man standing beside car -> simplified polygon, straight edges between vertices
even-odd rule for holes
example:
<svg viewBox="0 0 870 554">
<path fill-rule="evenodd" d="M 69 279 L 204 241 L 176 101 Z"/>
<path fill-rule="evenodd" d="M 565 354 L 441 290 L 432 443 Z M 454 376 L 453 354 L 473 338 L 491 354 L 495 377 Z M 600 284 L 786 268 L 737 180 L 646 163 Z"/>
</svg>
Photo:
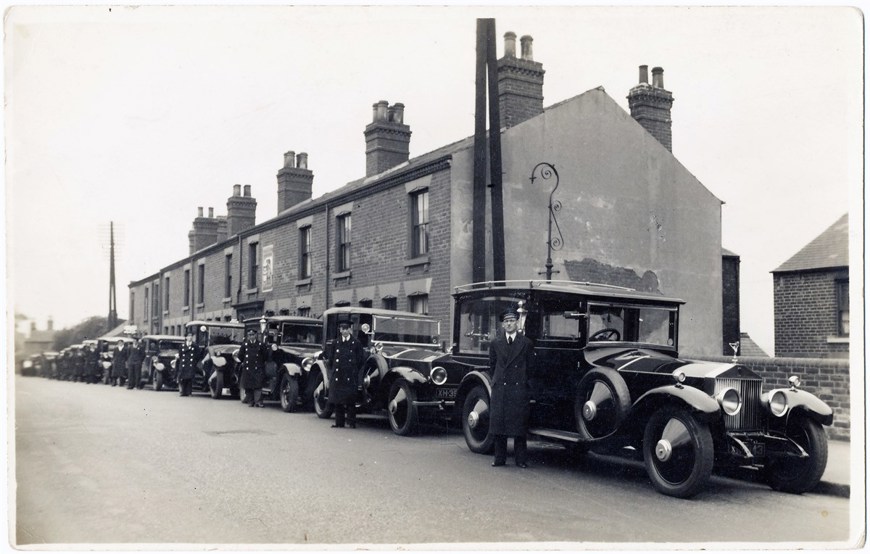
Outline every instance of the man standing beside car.
<svg viewBox="0 0 870 554">
<path fill-rule="evenodd" d="M 127 363 L 127 389 L 141 389 L 141 366 L 145 357 L 143 340 L 139 339 L 129 347 L 129 353 Z"/>
<path fill-rule="evenodd" d="M 239 348 L 237 355 L 240 371 L 240 386 L 245 392 L 244 402 L 253 407 L 264 407 L 261 397 L 265 373 L 265 365 L 267 357 L 267 351 L 265 345 L 257 339 L 257 331 L 250 327 L 246 333 L 246 339 Z"/>
<path fill-rule="evenodd" d="M 200 349 L 198 345 L 194 343 L 194 337 L 192 333 L 188 333 L 185 338 L 185 342 L 179 350 L 177 366 L 179 389 L 179 396 L 190 396 L 192 391 L 192 382 L 195 374 L 197 362 L 200 358 Z"/>
<path fill-rule="evenodd" d="M 119 340 L 113 354 L 111 375 L 112 379 L 112 386 L 119 386 L 124 384 L 127 369 L 126 364 L 129 354 L 129 350 L 124 340 Z"/>
<path fill-rule="evenodd" d="M 350 428 L 356 428 L 357 375 L 364 361 L 364 350 L 359 340 L 352 336 L 349 320 L 342 320 L 338 322 L 339 336 L 333 343 L 327 346 L 327 351 L 324 357 L 331 366 L 332 372 L 330 380 L 328 402 L 335 406 L 335 423 L 332 428 L 345 428 L 345 418 Z"/>
<path fill-rule="evenodd" d="M 494 453 L 493 467 L 505 466 L 507 456 L 507 437 L 513 437 L 515 464 L 523 469 L 527 467 L 527 450 L 526 437 L 528 426 L 530 395 L 528 385 L 528 375 L 534 363 L 534 348 L 531 340 L 518 332 L 518 315 L 516 311 L 508 310 L 501 315 L 504 333 L 499 335 L 490 343 L 489 358 L 492 380 L 492 391 L 490 421 L 490 431 L 494 436 Z"/>
</svg>

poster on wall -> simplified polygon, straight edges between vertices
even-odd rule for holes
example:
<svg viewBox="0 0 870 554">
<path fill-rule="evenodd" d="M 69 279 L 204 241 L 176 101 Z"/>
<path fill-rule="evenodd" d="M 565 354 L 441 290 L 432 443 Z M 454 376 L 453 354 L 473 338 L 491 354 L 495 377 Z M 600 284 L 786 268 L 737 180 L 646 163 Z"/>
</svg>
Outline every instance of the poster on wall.
<svg viewBox="0 0 870 554">
<path fill-rule="evenodd" d="M 262 254 L 263 263 L 262 264 L 262 292 L 272 291 L 273 286 L 273 245 L 268 245 L 263 247 Z"/>
</svg>

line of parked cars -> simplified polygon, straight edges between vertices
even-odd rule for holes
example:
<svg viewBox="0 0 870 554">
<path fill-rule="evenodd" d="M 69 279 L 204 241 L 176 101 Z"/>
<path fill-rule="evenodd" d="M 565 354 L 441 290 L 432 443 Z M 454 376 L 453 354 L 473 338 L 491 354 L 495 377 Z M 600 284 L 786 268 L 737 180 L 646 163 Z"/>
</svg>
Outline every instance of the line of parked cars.
<svg viewBox="0 0 870 554">
<path fill-rule="evenodd" d="M 492 381 L 488 366 L 488 347 L 500 331 L 499 315 L 508 309 L 519 313 L 519 329 L 534 342 L 536 360 L 530 376 L 530 438 L 564 445 L 574 455 L 617 452 L 642 460 L 654 488 L 663 494 L 684 498 L 698 494 L 716 468 L 740 466 L 756 469 L 773 489 L 794 493 L 809 491 L 819 483 L 827 462 L 827 440 L 822 426 L 832 424 L 833 410 L 813 394 L 801 389 L 799 376 L 789 378 L 790 386 L 764 391 L 761 377 L 737 361 L 718 363 L 687 360 L 678 356 L 680 299 L 620 287 L 582 282 L 533 280 L 477 283 L 456 287 L 450 343 L 447 347 L 437 320 L 421 314 L 354 306 L 330 308 L 318 319 L 288 316 L 265 316 L 240 322 L 191 321 L 186 326 L 203 350 L 193 388 L 216 398 L 240 396 L 236 354 L 247 328 L 258 329 L 270 352 L 262 398 L 279 403 L 284 412 L 311 410 L 321 419 L 332 417 L 332 406 L 327 402 L 331 368 L 321 354 L 338 336 L 338 321 L 350 320 L 367 354 L 358 372 L 358 411 L 384 414 L 396 435 L 418 434 L 430 422 L 445 422 L 460 428 L 470 451 L 491 454 L 494 442 L 488 426 Z M 182 337 L 146 336 L 146 352 L 141 378 L 156 389 L 175 386 L 174 363 Z M 111 351 L 100 353 L 103 366 L 111 362 Z"/>
</svg>

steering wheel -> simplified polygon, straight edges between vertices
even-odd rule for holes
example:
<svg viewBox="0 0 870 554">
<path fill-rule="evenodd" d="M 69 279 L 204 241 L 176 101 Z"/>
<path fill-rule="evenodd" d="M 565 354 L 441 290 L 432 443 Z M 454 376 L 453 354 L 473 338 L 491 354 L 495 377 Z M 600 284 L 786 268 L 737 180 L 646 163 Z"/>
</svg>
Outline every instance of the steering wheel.
<svg viewBox="0 0 870 554">
<path fill-rule="evenodd" d="M 589 339 L 589 341 L 619 341 L 621 337 L 619 330 L 614 328 L 604 328 L 594 333 Z"/>
</svg>

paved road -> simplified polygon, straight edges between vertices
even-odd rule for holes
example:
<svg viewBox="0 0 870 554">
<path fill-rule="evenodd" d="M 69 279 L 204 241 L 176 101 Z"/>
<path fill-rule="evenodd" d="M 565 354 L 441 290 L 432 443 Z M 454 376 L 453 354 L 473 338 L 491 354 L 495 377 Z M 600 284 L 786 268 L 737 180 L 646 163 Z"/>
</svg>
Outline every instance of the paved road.
<svg viewBox="0 0 870 554">
<path fill-rule="evenodd" d="M 106 543 L 244 545 L 262 543 L 314 548 L 321 544 L 431 545 L 482 542 L 536 543 L 561 548 L 619 543 L 810 543 L 851 542 L 849 499 L 813 494 L 798 496 L 774 492 L 762 485 L 716 477 L 705 491 L 690 501 L 670 498 L 655 493 L 642 470 L 629 464 L 593 457 L 577 464 L 560 449 L 532 442 L 529 469 L 489 467 L 490 458 L 469 453 L 460 434 L 436 428 L 419 437 L 396 437 L 382 419 L 366 418 L 356 430 L 334 429 L 311 414 L 284 414 L 275 404 L 264 409 L 248 408 L 236 400 L 215 401 L 203 395 L 180 399 L 175 392 L 131 391 L 114 387 L 16 377 L 15 470 L 17 481 L 16 521 L 9 534 L 17 544 Z"/>
</svg>

